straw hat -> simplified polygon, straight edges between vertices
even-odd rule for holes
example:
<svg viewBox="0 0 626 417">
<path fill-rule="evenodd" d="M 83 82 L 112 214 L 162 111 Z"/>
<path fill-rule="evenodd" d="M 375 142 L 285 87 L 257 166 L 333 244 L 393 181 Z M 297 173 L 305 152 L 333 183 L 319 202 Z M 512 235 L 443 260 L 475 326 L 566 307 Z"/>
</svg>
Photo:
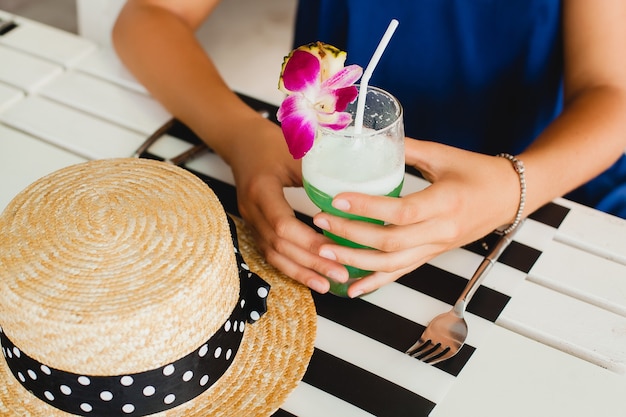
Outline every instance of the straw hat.
<svg viewBox="0 0 626 417">
<path fill-rule="evenodd" d="M 216 196 L 203 182 L 183 169 L 165 163 L 143 159 L 112 159 L 88 162 L 65 168 L 38 180 L 15 197 L 0 217 L 0 336 L 4 358 L 0 358 L 0 415 L 43 416 L 91 415 L 228 416 L 257 416 L 273 414 L 302 378 L 312 353 L 316 327 L 315 310 L 309 290 L 284 276 L 262 260 L 241 220 L 237 222 L 240 255 L 233 246 L 234 230 Z"/>
</svg>

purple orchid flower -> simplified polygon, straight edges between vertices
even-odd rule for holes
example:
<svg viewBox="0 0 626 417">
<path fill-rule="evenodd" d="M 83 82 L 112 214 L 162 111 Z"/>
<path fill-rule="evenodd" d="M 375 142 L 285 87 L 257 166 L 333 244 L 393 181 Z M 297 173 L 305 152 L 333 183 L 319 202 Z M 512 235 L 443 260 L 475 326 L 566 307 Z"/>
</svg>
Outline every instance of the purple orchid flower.
<svg viewBox="0 0 626 417">
<path fill-rule="evenodd" d="M 350 114 L 344 111 L 349 103 L 356 99 L 358 91 L 354 84 L 362 75 L 362 68 L 357 65 L 343 66 L 346 53 L 331 46 L 318 43 L 299 48 L 287 57 L 283 66 L 279 88 L 288 94 L 278 110 L 277 117 L 280 122 L 290 152 L 295 159 L 300 159 L 311 149 L 319 126 L 337 130 L 347 127 L 351 122 L 352 118 Z"/>
</svg>

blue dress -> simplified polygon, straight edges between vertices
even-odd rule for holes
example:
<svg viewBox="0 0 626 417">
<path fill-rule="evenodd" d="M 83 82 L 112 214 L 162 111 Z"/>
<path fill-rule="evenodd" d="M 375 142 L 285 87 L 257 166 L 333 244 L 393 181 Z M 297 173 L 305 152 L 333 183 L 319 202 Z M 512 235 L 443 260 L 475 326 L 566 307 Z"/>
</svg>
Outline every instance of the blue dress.
<svg viewBox="0 0 626 417">
<path fill-rule="evenodd" d="M 365 67 L 392 18 L 400 22 L 369 83 L 393 93 L 402 103 L 405 114 L 406 136 L 437 141 L 465 149 L 488 154 L 506 152 L 517 154 L 524 150 L 545 127 L 558 115 L 562 108 L 562 80 L 563 62 L 560 0 L 384 0 L 299 0 L 294 45 L 298 46 L 319 40 L 334 45 L 348 52 L 346 64 L 355 63 Z M 600 176 L 567 196 L 576 201 L 626 218 L 626 157 L 622 157 L 616 164 Z"/>
</svg>

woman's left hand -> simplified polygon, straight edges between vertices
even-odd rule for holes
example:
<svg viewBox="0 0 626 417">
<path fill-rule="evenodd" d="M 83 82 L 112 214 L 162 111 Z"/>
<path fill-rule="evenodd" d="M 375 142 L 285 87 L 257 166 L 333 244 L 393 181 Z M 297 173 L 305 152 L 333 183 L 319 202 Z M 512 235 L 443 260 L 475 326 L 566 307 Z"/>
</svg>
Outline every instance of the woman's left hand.
<svg viewBox="0 0 626 417">
<path fill-rule="evenodd" d="M 513 221 L 518 208 L 520 193 L 519 179 L 510 162 L 504 158 L 475 153 L 432 142 L 414 140 L 406 138 L 406 163 L 418 169 L 431 184 L 423 190 L 397 198 L 350 193 L 341 193 L 334 198 L 333 205 L 340 210 L 362 216 L 384 220 L 385 226 L 341 218 L 324 213 L 317 214 L 313 220 L 318 227 L 374 249 L 355 249 L 333 244 L 325 244 L 320 247 L 320 256 L 345 264 L 368 270 L 378 271 L 352 284 L 348 293 L 351 298 L 372 291 L 415 269 L 443 252 L 477 240 L 497 228 Z"/>
</svg>

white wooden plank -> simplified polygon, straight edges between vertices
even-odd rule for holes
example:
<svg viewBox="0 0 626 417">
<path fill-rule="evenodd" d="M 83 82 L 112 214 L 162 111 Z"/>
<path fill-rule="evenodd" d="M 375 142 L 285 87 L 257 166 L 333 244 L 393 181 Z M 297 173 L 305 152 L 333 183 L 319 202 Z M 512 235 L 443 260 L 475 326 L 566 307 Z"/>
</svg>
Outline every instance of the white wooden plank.
<svg viewBox="0 0 626 417">
<path fill-rule="evenodd" d="M 234 177 L 230 168 L 217 154 L 211 153 L 206 153 L 200 155 L 189 162 L 185 166 L 196 171 L 212 177 L 216 178 L 229 184 L 234 185 Z"/>
<path fill-rule="evenodd" d="M 491 417 L 566 416 L 601 416 L 614 417 L 623 416 L 626 409 L 626 378 L 507 330 L 494 326 L 482 349 L 476 351 L 455 382 L 447 395 L 433 410 L 430 417 L 471 416 Z"/>
<path fill-rule="evenodd" d="M 27 134 L 15 130 L 0 123 L 0 211 L 4 210 L 5 206 L 22 190 L 36 180 L 63 167 L 86 161 L 86 159 L 44 142 Z"/>
<path fill-rule="evenodd" d="M 62 65 L 67 68 L 72 66 L 82 58 L 97 48 L 95 43 L 71 33 L 28 19 L 17 16 L 15 16 L 15 21 L 19 26 L 0 37 L 0 44 L 4 44 L 33 55 L 38 56 Z"/>
<path fill-rule="evenodd" d="M 0 121 L 75 153 L 85 158 L 90 159 L 131 156 L 139 145 L 145 140 L 145 136 L 119 126 L 36 95 L 31 95 L 13 105 L 0 114 Z"/>
<path fill-rule="evenodd" d="M 17 102 L 25 96 L 24 92 L 17 88 L 1 83 L 0 84 L 0 113 L 4 109 L 8 108 L 8 107 Z"/>
<path fill-rule="evenodd" d="M 144 86 L 136 80 L 136 79 L 126 68 L 119 59 L 112 47 L 102 46 L 99 49 L 88 55 L 76 65 L 76 69 L 89 74 L 120 85 L 124 87 L 144 94 L 148 94 Z"/>
<path fill-rule="evenodd" d="M 526 281 L 507 305 L 496 322 L 501 326 L 572 355 L 620 373 L 626 373 L 626 317 L 617 314 L 530 282 Z"/>
<path fill-rule="evenodd" d="M 164 109 L 162 105 L 151 97 L 124 88 L 117 85 L 77 71 L 68 71 L 62 75 L 46 85 L 40 90 L 40 94 L 55 100 L 134 130 L 147 136 L 152 134 L 171 119 L 171 115 Z"/>
<path fill-rule="evenodd" d="M 461 277 L 469 279 L 479 265 L 483 258 L 483 257 L 468 250 L 458 248 L 445 252 L 429 261 L 428 263 L 438 268 L 445 270 Z"/>
<path fill-rule="evenodd" d="M 34 92 L 43 85 L 62 73 L 64 67 L 0 44 L 0 81 L 13 86 L 30 93 Z"/>
<path fill-rule="evenodd" d="M 626 265 L 626 220 L 589 208 L 579 206 L 576 210 L 572 210 L 566 217 L 558 230 L 555 239 L 586 251 Z"/>
<path fill-rule="evenodd" d="M 158 156 L 164 159 L 170 159 L 187 151 L 194 146 L 188 142 L 172 136 L 165 134 L 147 149 L 152 154 Z"/>
<path fill-rule="evenodd" d="M 515 235 L 514 240 L 527 246 L 543 251 L 548 247 L 553 240 L 556 233 L 557 229 L 529 218 L 525 220 L 519 231 Z"/>
<path fill-rule="evenodd" d="M 1 10 L 0 11 L 0 19 L 5 20 L 11 20 L 15 17 L 13 15 L 8 13 L 8 12 Z"/>
<path fill-rule="evenodd" d="M 282 409 L 300 417 L 372 417 L 373 415 L 342 400 L 301 381 L 296 388 L 288 397 L 281 407 Z"/>
<path fill-rule="evenodd" d="M 551 246 L 543 253 L 530 272 L 528 279 L 533 282 L 551 288 L 556 291 L 619 314 L 626 317 L 626 266 L 620 263 L 611 261 L 593 254 L 559 242 L 552 242 Z"/>
<path fill-rule="evenodd" d="M 121 8 L 124 4 L 126 0 L 77 0 L 76 4 L 78 31 L 81 36 L 91 39 L 102 45 L 111 45 L 111 31 L 117 17 Z"/>
</svg>

